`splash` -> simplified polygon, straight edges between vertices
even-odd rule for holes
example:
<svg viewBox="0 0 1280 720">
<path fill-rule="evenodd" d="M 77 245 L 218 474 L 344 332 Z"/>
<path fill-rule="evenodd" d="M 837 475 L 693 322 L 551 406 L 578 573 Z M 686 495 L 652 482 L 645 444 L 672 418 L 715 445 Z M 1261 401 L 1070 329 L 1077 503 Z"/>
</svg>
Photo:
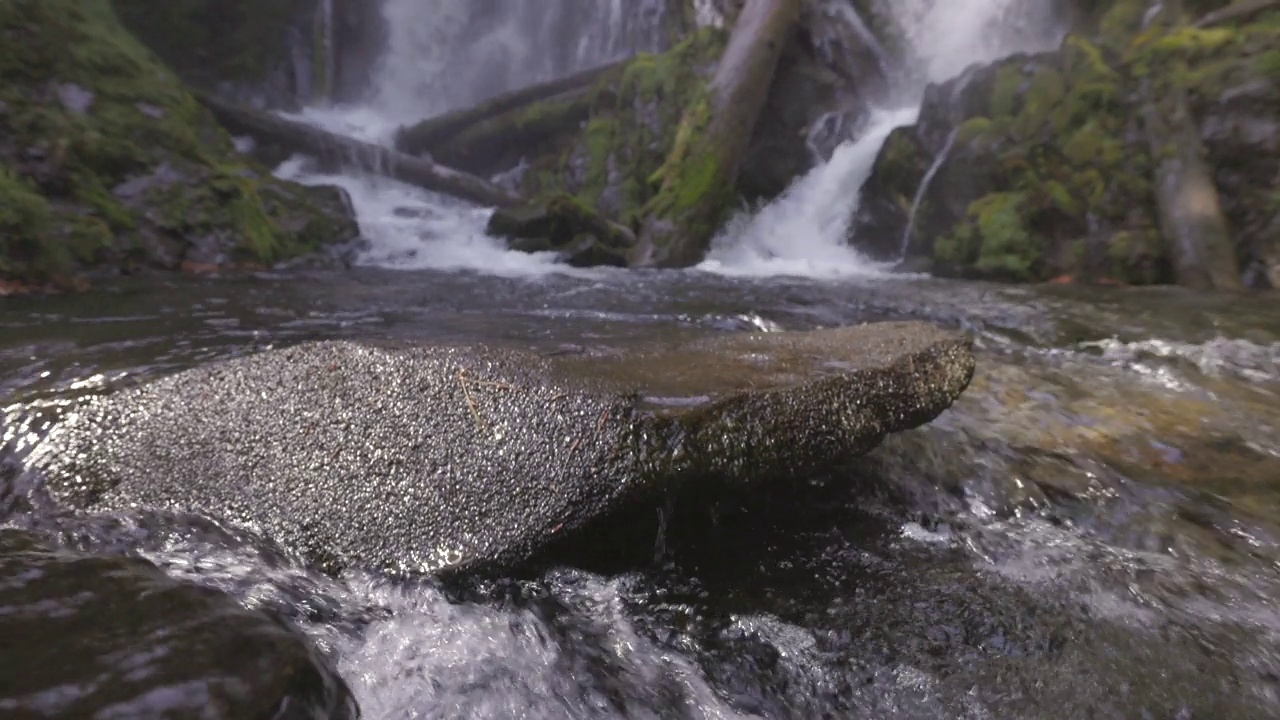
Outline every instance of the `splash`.
<svg viewBox="0 0 1280 720">
<path fill-rule="evenodd" d="M 795 183 L 780 197 L 752 214 L 743 214 L 732 219 L 715 240 L 709 258 L 698 268 L 719 274 L 749 276 L 792 275 L 816 277 L 883 276 L 889 272 L 891 266 L 870 261 L 844 242 L 858 202 L 860 188 L 870 174 L 876 156 L 885 139 L 895 128 L 914 122 L 918 111 L 914 108 L 876 111 L 871 118 L 866 132 L 857 141 L 841 144 L 828 162 L 819 165 Z"/>
<path fill-rule="evenodd" d="M 862 135 L 841 145 L 828 160 L 797 181 L 780 198 L 762 208 L 732 219 L 713 244 L 713 250 L 701 269 L 728 275 L 800 275 L 812 277 L 885 276 L 891 266 L 870 261 L 849 246 L 849 228 L 859 206 L 861 189 L 872 170 L 880 148 L 894 129 L 915 123 L 926 83 L 949 79 L 974 63 L 990 62 L 1016 52 L 1053 46 L 1061 34 L 1048 3 L 1019 0 L 897 0 L 886 5 L 908 48 L 908 75 L 917 78 L 902 91 L 910 100 L 911 110 L 876 110 Z"/>
<path fill-rule="evenodd" d="M 496 94 L 592 68 L 637 52 L 662 49 L 667 0 L 609 0 L 588 3 L 567 0 L 384 0 L 382 9 L 389 32 L 387 47 L 374 75 L 369 101 L 346 105 L 315 104 L 291 116 L 334 133 L 389 146 L 398 127 L 478 102 Z M 397 269 L 472 270 L 509 277 L 585 273 L 560 263 L 554 253 L 528 254 L 509 250 L 504 243 L 483 233 L 490 211 L 404 184 L 352 171 L 336 174 L 313 172 L 301 159 L 292 159 L 276 171 L 278 175 L 306 184 L 329 184 L 344 188 L 350 196 L 368 247 L 359 260 L 362 264 Z"/>
<path fill-rule="evenodd" d="M 572 268 L 561 263 L 555 253 L 527 253 L 512 251 L 499 239 L 488 236 L 484 232 L 491 210 L 378 176 L 352 173 L 330 174 L 313 171 L 304 158 L 293 158 L 276 170 L 278 176 L 305 184 L 338 186 L 347 191 L 356 212 L 361 232 L 369 245 L 356 261 L 362 265 L 402 270 L 472 270 L 505 277 L 535 277 L 553 274 L 589 275 L 592 271 Z"/>
</svg>

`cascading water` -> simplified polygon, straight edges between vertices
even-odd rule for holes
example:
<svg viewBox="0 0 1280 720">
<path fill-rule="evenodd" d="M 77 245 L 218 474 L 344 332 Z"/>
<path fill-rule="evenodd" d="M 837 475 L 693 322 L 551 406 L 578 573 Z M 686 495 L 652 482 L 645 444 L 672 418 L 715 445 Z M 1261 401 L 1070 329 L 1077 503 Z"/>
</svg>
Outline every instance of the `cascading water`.
<svg viewBox="0 0 1280 720">
<path fill-rule="evenodd" d="M 869 176 L 881 146 L 894 129 L 915 122 L 926 83 L 948 80 L 974 63 L 989 62 L 1012 53 L 1050 47 L 1060 36 L 1050 3 L 1015 0 L 902 0 L 884 4 L 907 48 L 905 76 L 915 78 L 904 88 L 899 88 L 896 97 L 905 97 L 907 109 L 875 111 L 859 138 L 843 144 L 826 163 L 818 165 L 773 203 L 730 221 L 713 243 L 711 252 L 700 268 L 712 272 L 737 275 L 873 276 L 886 274 L 891 265 L 869 261 L 847 244 L 848 230 L 859 203 L 861 186 Z"/>
<path fill-rule="evenodd" d="M 398 127 L 478 102 L 499 93 L 596 67 L 637 52 L 659 50 L 664 42 L 667 0 L 382 0 L 382 11 L 389 31 L 387 45 L 366 99 L 360 103 L 334 106 L 318 104 L 304 110 L 298 118 L 334 132 L 376 143 L 388 143 Z M 554 253 L 531 255 L 508 250 L 504 243 L 483 233 L 489 211 L 387 179 L 345 171 L 339 174 L 313 172 L 308 164 L 294 159 L 277 170 L 280 175 L 303 183 L 337 185 L 349 192 L 369 247 L 360 259 L 364 264 L 405 269 L 469 269 L 498 274 L 537 275 L 553 272 L 577 272 L 557 263 Z"/>
<path fill-rule="evenodd" d="M 949 156 L 957 137 L 957 131 L 953 130 L 948 136 L 941 151 L 936 156 L 924 175 L 914 196 L 908 215 L 908 222 L 903 234 L 899 254 L 899 262 L 906 260 L 913 237 L 917 215 L 924 197 L 933 180 Z"/>
</svg>

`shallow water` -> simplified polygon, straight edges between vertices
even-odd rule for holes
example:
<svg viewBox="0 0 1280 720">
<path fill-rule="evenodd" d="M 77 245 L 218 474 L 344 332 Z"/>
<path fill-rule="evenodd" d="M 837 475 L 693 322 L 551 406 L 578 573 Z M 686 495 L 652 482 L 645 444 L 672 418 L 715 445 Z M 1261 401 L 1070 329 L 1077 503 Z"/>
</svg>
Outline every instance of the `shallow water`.
<svg viewBox="0 0 1280 720">
<path fill-rule="evenodd" d="M 1280 305 L 1274 296 L 1202 296 L 1175 290 L 1016 288 L 909 278 L 734 279 L 701 272 L 581 273 L 505 278 L 468 272 L 361 270 L 348 272 L 131 282 L 79 297 L 6 301 L 0 308 L 0 394 L 8 453 L 20 458 L 78 398 L 210 360 L 315 338 L 399 338 L 422 342 L 499 340 L 548 349 L 585 346 L 623 350 L 643 341 L 731 332 L 793 330 L 885 319 L 924 318 L 974 334 L 979 347 L 979 374 L 961 402 L 928 427 L 900 435 L 849 468 L 748 494 L 717 487 L 696 487 L 653 510 L 596 527 L 512 577 L 404 583 L 353 572 L 334 579 L 312 572 L 262 538 L 198 519 L 148 515 L 69 518 L 27 500 L 37 479 L 1 469 L 0 510 L 6 521 L 73 548 L 148 557 L 172 576 L 225 590 L 245 604 L 280 614 L 313 638 L 350 684 L 368 718 L 538 717 L 835 718 L 1273 717 L 1280 713 L 1280 525 Z"/>
</svg>

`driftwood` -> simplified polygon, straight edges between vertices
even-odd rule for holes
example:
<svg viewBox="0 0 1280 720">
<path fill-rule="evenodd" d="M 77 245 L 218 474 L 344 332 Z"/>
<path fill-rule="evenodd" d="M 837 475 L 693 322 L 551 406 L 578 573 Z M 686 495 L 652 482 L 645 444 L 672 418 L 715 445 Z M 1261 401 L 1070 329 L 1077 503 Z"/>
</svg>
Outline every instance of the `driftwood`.
<svg viewBox="0 0 1280 720">
<path fill-rule="evenodd" d="M 1230 5 L 1208 13 L 1195 22 L 1195 26 L 1199 28 L 1207 28 L 1239 20 L 1249 20 L 1260 13 L 1274 9 L 1280 9 L 1280 0 L 1239 0 Z"/>
<path fill-rule="evenodd" d="M 397 135 L 395 145 L 399 151 L 411 154 L 433 153 L 452 138 L 475 126 L 527 108 L 536 104 L 549 101 L 566 102 L 587 96 L 601 80 L 622 70 L 630 60 L 618 62 L 545 83 L 524 88 L 494 97 L 478 105 L 444 114 L 401 129 Z"/>
<path fill-rule="evenodd" d="M 1152 156 L 1155 160 L 1154 189 L 1159 226 L 1169 250 L 1178 284 L 1199 289 L 1242 289 L 1243 285 L 1231 235 L 1195 120 L 1190 111 L 1185 89 L 1179 77 L 1188 72 L 1184 60 L 1174 60 L 1163 75 L 1165 81 L 1156 86 L 1150 78 L 1143 83 L 1143 124 Z M 1162 19 L 1174 28 L 1181 23 L 1183 9 L 1180 0 L 1166 0 Z"/>
<path fill-rule="evenodd" d="M 488 206 L 509 207 L 522 203 L 521 198 L 481 178 L 440 165 L 430 160 L 415 157 L 387 148 L 328 132 L 307 124 L 288 120 L 272 114 L 235 105 L 203 94 L 199 99 L 229 131 L 277 144 L 290 151 L 312 156 L 323 162 L 346 166 L 357 165 L 361 169 L 434 191 Z"/>
</svg>

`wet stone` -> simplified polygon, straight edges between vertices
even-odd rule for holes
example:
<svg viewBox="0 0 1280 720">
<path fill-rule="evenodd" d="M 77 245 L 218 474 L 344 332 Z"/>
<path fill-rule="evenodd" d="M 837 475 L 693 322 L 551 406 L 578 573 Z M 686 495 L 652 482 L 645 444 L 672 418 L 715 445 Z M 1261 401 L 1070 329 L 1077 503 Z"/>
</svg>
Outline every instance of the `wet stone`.
<svg viewBox="0 0 1280 720">
<path fill-rule="evenodd" d="M 357 566 L 406 573 L 513 565 L 613 509 L 652 500 L 672 484 L 719 478 L 741 485 L 779 481 L 829 466 L 873 448 L 886 434 L 927 423 L 948 407 L 967 385 L 974 368 L 968 339 L 921 323 L 903 322 L 799 333 L 736 334 L 700 342 L 630 348 L 624 355 L 543 356 L 492 346 L 383 346 L 345 342 L 312 343 L 212 364 L 94 401 L 53 433 L 30 461 L 46 474 L 53 498 L 73 507 L 108 510 L 140 507 L 189 513 L 250 525 L 326 568 Z"/>
<path fill-rule="evenodd" d="M 247 610 L 216 590 L 175 582 L 147 561 L 121 557 L 100 557 L 43 546 L 24 532 L 0 529 L 0 636 L 7 651 L 0 654 L 0 718 L 199 718 L 213 720 L 268 718 L 280 720 L 353 720 L 359 714 L 346 686 L 302 636 L 264 613 Z"/>
</svg>

